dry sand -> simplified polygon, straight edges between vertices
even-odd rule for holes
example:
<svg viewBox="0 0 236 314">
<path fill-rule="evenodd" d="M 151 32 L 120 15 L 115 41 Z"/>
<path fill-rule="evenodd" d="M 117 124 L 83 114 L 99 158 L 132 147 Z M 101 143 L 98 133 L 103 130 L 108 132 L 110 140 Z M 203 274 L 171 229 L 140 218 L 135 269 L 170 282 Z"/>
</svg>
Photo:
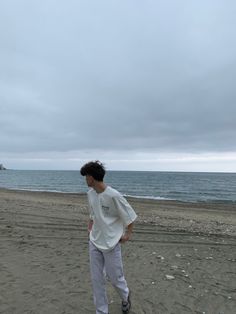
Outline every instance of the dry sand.
<svg viewBox="0 0 236 314">
<path fill-rule="evenodd" d="M 226 314 L 236 314 L 236 205 L 224 204 L 197 204 L 168 201 L 155 201 L 136 199 L 128 199 L 139 215 L 135 228 L 132 240 L 122 246 L 125 271 L 127 280 L 132 291 L 132 314 L 183 314 L 187 313 Z M 88 215 L 86 195 L 48 193 L 40 192 L 13 191 L 1 189 L 0 194 L 0 314 L 31 314 L 86 314 L 95 313 L 92 297 L 88 260 L 88 242 L 86 228 Z M 111 314 L 120 314 L 120 301 L 116 293 L 108 282 L 108 292 Z"/>
</svg>

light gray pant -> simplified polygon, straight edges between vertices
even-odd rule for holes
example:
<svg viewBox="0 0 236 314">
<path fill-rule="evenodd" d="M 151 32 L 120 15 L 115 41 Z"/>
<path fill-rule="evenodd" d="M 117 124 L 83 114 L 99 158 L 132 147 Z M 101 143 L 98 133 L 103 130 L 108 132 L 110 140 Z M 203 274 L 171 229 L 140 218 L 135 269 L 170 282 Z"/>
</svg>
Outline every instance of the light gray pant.
<svg viewBox="0 0 236 314">
<path fill-rule="evenodd" d="M 122 300 L 125 301 L 127 300 L 129 292 L 126 281 L 124 277 L 122 260 L 121 249 L 120 243 L 117 244 L 114 249 L 108 252 L 103 252 L 96 248 L 96 247 L 90 240 L 89 244 L 90 260 L 90 268 L 94 299 L 94 303 L 96 307 L 96 314 L 108 314 L 108 302 L 107 298 L 105 285 L 106 281 L 104 274 L 104 267 L 107 275 L 112 284 L 116 289 Z"/>
</svg>

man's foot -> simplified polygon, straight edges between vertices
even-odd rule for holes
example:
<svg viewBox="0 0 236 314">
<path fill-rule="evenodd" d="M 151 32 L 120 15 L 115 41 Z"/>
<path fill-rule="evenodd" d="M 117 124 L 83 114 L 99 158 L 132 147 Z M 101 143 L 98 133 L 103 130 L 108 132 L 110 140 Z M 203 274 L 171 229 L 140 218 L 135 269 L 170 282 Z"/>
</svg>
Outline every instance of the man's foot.
<svg viewBox="0 0 236 314">
<path fill-rule="evenodd" d="M 128 314 L 130 310 L 131 306 L 130 295 L 129 293 L 127 301 L 122 301 L 122 311 L 124 314 Z"/>
</svg>

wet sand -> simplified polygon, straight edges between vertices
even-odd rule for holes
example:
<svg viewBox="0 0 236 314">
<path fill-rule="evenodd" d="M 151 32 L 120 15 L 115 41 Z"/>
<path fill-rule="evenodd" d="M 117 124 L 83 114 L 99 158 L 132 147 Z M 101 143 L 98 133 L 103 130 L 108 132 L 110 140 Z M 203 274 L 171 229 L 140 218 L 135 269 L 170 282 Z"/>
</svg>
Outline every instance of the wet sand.
<svg viewBox="0 0 236 314">
<path fill-rule="evenodd" d="M 169 201 L 154 201 L 129 198 L 131 204 L 137 212 L 138 216 L 132 240 L 122 246 L 124 266 L 127 280 L 132 293 L 132 314 L 183 314 L 187 313 L 226 314 L 234 314 L 236 307 L 236 204 L 220 203 L 206 203 L 198 204 Z M 86 314 L 95 313 L 92 297 L 89 269 L 87 229 L 88 209 L 85 195 L 0 190 L 0 314 L 30 314 Z M 108 293 L 111 314 L 121 313 L 119 298 L 108 281 Z"/>
</svg>

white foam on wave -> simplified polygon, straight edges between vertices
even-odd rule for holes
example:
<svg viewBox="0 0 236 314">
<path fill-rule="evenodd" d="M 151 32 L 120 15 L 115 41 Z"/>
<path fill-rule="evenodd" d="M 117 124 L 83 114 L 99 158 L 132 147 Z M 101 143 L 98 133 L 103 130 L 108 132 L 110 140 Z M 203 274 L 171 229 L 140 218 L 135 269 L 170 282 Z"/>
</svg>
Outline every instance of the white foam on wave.
<svg viewBox="0 0 236 314">
<path fill-rule="evenodd" d="M 129 197 L 133 198 L 142 199 L 159 200 L 172 200 L 174 199 L 168 198 L 167 198 L 156 196 L 142 196 L 134 195 L 124 194 L 125 197 Z"/>
</svg>

